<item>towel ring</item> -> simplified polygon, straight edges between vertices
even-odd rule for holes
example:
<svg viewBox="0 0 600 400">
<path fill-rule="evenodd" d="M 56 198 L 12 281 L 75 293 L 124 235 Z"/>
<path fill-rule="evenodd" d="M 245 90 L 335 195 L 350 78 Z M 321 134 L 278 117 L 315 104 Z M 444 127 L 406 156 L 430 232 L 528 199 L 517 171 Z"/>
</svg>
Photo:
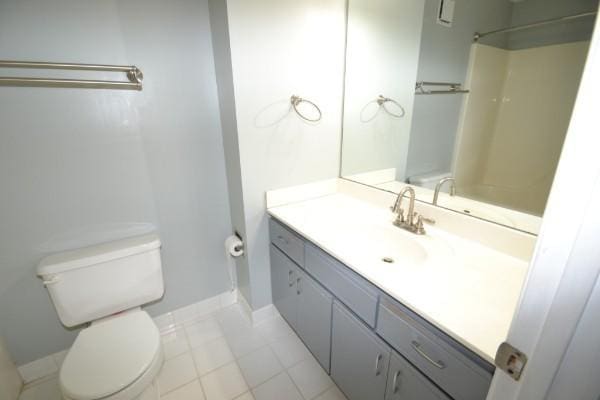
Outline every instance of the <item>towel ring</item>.
<svg viewBox="0 0 600 400">
<path fill-rule="evenodd" d="M 383 95 L 379 95 L 378 99 L 377 100 L 378 105 L 383 108 L 386 112 L 392 116 L 399 118 L 403 118 L 405 115 L 405 109 L 396 101 L 390 98 L 384 97 Z M 389 102 L 394 104 L 401 110 L 401 114 L 397 114 L 390 111 L 389 110 L 384 104 Z"/>
<path fill-rule="evenodd" d="M 320 121 L 322 117 L 322 113 L 319 107 L 314 103 L 308 100 L 307 100 L 295 95 L 291 95 L 291 103 L 294 110 L 298 115 L 299 116 L 306 121 L 311 122 L 316 122 Z M 308 118 L 301 113 L 298 109 L 297 106 L 303 102 L 308 103 L 314 107 L 318 113 L 318 117 L 314 119 Z"/>
</svg>

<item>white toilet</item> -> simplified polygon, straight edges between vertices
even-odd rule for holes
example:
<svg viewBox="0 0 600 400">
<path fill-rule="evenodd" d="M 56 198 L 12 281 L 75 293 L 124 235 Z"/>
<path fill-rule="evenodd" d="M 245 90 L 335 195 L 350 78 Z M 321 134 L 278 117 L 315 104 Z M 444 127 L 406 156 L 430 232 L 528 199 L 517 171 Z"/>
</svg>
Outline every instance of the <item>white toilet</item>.
<svg viewBox="0 0 600 400">
<path fill-rule="evenodd" d="M 69 327 L 91 322 L 90 326 L 82 329 L 62 364 L 59 380 L 64 400 L 131 400 L 140 395 L 150 384 L 159 372 L 163 362 L 163 352 L 158 328 L 148 314 L 140 309 L 141 305 L 160 299 L 164 292 L 160 252 L 161 241 L 154 233 L 52 255 L 42 260 L 38 267 L 38 274 L 43 280 L 63 324 Z"/>
</svg>

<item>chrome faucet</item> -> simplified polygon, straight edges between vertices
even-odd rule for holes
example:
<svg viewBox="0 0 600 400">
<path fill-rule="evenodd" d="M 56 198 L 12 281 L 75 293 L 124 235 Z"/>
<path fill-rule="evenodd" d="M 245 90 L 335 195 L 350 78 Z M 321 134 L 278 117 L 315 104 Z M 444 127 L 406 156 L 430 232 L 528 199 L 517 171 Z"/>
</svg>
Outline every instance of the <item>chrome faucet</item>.
<svg viewBox="0 0 600 400">
<path fill-rule="evenodd" d="M 456 192 L 455 178 L 451 177 L 445 177 L 440 180 L 436 185 L 434 193 L 433 201 L 433 205 L 437 205 L 438 201 L 439 193 L 443 185 L 447 182 L 451 182 L 450 192 L 450 196 L 455 196 Z"/>
<path fill-rule="evenodd" d="M 409 186 L 405 186 L 398 195 L 394 204 L 391 208 L 393 212 L 397 214 L 396 218 L 393 223 L 396 226 L 404 229 L 416 234 L 422 235 L 426 233 L 424 227 L 424 221 L 427 222 L 434 223 L 434 221 L 417 214 L 414 210 L 414 205 L 416 196 L 413 188 Z M 409 195 L 409 206 L 407 216 L 404 215 L 404 209 L 401 207 L 403 198 L 404 198 L 407 192 Z M 418 220 L 415 222 L 415 217 Z"/>
</svg>

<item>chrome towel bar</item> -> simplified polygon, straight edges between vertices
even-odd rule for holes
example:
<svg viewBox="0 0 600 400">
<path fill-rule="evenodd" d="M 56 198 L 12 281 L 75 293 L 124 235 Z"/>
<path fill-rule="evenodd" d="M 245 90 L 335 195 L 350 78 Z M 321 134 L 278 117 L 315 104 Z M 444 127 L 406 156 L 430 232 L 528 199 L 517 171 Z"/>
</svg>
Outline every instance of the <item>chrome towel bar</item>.
<svg viewBox="0 0 600 400">
<path fill-rule="evenodd" d="M 125 72 L 129 81 L 84 80 L 79 79 L 45 78 L 23 77 L 0 77 L 0 86 L 39 87 L 91 88 L 98 89 L 142 90 L 143 73 L 138 67 L 134 66 L 105 65 L 87 64 L 61 63 L 22 61 L 0 60 L 0 68 L 29 69 L 75 70 L 88 71 L 98 71 Z"/>
</svg>

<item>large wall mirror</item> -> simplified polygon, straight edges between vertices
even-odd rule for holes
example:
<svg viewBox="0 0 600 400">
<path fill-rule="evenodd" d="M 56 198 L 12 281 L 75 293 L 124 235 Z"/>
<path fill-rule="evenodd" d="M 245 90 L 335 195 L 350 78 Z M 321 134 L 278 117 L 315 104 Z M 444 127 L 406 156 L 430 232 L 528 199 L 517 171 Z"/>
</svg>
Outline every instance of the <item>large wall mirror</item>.
<svg viewBox="0 0 600 400">
<path fill-rule="evenodd" d="M 537 233 L 552 183 L 571 116 L 586 58 L 598 7 L 598 0 L 349 0 L 341 177 L 397 193 L 408 183 L 414 186 L 419 200 L 525 231 Z"/>
</svg>

